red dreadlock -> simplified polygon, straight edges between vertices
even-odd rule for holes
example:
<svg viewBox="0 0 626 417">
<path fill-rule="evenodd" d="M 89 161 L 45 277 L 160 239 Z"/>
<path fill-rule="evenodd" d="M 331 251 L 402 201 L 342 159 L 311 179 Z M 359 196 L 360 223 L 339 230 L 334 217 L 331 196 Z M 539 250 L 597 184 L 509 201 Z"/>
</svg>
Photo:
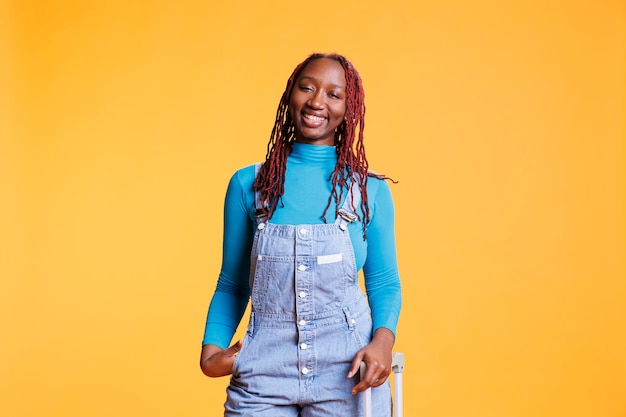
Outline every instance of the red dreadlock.
<svg viewBox="0 0 626 417">
<path fill-rule="evenodd" d="M 281 98 L 267 150 L 266 159 L 254 183 L 254 190 L 260 192 L 263 214 L 268 220 L 272 217 L 284 192 L 285 175 L 287 158 L 296 139 L 294 124 L 288 110 L 288 106 L 294 84 L 302 71 L 310 62 L 322 58 L 332 59 L 340 63 L 344 70 L 346 81 L 346 114 L 344 120 L 335 132 L 335 142 L 338 158 L 336 166 L 331 176 L 332 184 L 332 191 L 322 217 L 325 223 L 328 210 L 333 200 L 336 205 L 336 217 L 342 198 L 352 181 L 356 181 L 361 191 L 361 200 L 360 207 L 364 218 L 359 217 L 363 224 L 363 237 L 366 238 L 366 229 L 370 219 L 370 213 L 366 188 L 369 177 L 388 179 L 388 177 L 369 172 L 363 141 L 364 121 L 365 112 L 364 93 L 361 78 L 351 62 L 341 55 L 316 53 L 311 55 L 296 67 L 287 82 L 286 88 Z M 355 134 L 358 125 L 358 136 L 355 143 Z M 352 201 L 354 213 L 358 211 Z"/>
</svg>

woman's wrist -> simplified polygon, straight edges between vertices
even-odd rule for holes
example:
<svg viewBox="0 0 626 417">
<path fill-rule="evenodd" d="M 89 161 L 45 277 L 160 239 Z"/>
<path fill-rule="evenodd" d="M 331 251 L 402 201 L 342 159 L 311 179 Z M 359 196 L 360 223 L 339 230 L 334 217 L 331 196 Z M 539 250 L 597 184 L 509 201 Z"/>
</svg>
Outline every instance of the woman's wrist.
<svg viewBox="0 0 626 417">
<path fill-rule="evenodd" d="M 394 333 L 390 330 L 386 328 L 377 328 L 373 336 L 372 342 L 383 345 L 391 350 L 395 342 L 395 337 Z"/>
</svg>

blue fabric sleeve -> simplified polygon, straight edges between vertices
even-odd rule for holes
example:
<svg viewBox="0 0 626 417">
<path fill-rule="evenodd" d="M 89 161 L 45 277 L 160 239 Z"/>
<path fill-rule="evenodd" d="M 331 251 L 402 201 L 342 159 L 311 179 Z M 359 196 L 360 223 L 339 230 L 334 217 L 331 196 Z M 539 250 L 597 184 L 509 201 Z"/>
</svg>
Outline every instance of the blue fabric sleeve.
<svg viewBox="0 0 626 417">
<path fill-rule="evenodd" d="M 243 171 L 237 171 L 230 180 L 225 199 L 224 210 L 223 251 L 222 266 L 218 279 L 217 286 L 208 311 L 203 344 L 213 344 L 223 348 L 228 347 L 247 306 L 250 294 L 250 289 L 248 280 L 250 265 L 250 256 L 253 234 L 253 225 L 249 216 L 246 192 L 242 186 L 241 176 Z"/>
<path fill-rule="evenodd" d="M 394 207 L 389 185 L 384 180 L 371 180 L 377 184 L 376 190 L 368 188 L 368 198 L 370 198 L 371 221 L 367 228 L 367 257 L 363 269 L 366 291 L 372 313 L 374 331 L 379 328 L 387 328 L 395 334 L 402 302 L 400 282 L 397 263 L 394 224 Z"/>
</svg>

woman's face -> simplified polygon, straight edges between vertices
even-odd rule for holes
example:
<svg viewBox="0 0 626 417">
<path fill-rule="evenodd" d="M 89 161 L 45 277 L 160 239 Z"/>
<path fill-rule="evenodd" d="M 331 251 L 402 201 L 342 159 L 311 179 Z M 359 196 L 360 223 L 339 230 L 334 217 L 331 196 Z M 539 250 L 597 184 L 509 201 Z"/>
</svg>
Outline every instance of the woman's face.
<svg viewBox="0 0 626 417">
<path fill-rule="evenodd" d="M 289 102 L 289 113 L 294 123 L 296 142 L 320 145 L 334 145 L 335 130 L 343 122 L 346 110 L 346 83 L 344 70 L 340 63 L 331 59 L 322 58 L 309 62 L 301 72 L 294 85 Z"/>
</svg>

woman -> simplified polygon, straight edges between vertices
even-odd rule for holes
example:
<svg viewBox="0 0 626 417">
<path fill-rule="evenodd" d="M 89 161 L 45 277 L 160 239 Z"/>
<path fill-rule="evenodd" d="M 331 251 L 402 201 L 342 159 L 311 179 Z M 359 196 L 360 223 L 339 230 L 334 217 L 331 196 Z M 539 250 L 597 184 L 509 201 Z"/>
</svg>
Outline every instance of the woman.
<svg viewBox="0 0 626 417">
<path fill-rule="evenodd" d="M 223 262 L 216 290 L 209 309 L 201 357 L 201 370 L 210 377 L 232 374 L 225 405 L 225 416 L 361 416 L 359 393 L 372 386 L 373 411 L 375 416 L 389 416 L 391 411 L 388 377 L 391 370 L 391 357 L 401 302 L 400 284 L 396 260 L 393 204 L 386 177 L 369 172 L 363 144 L 364 95 L 360 76 L 349 61 L 341 55 L 313 54 L 295 68 L 281 99 L 265 162 L 241 169 L 232 176 L 226 195 L 223 255 Z M 252 310 L 245 338 L 228 347 L 250 298 Z M 363 269 L 367 299 L 359 289 L 357 272 Z M 357 376 L 361 361 L 367 363 L 367 371 L 359 382 Z"/>
</svg>

